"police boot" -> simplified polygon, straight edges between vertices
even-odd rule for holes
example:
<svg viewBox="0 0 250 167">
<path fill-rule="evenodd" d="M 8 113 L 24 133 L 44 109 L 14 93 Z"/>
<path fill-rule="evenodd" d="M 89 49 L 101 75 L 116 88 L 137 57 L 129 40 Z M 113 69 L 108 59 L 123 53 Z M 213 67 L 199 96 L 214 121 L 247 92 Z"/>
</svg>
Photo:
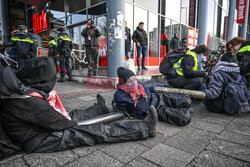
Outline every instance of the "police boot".
<svg viewBox="0 0 250 167">
<path fill-rule="evenodd" d="M 63 78 L 59 78 L 61 79 L 57 80 L 57 82 L 65 82 L 65 79 Z"/>
<path fill-rule="evenodd" d="M 155 137 L 156 133 L 156 125 L 158 121 L 158 116 L 157 111 L 154 106 L 150 106 L 149 111 L 149 112 L 146 117 L 145 120 L 147 124 L 148 128 L 148 136 L 151 138 Z"/>
<path fill-rule="evenodd" d="M 73 81 L 73 79 L 72 75 L 68 75 L 68 81 Z"/>
</svg>

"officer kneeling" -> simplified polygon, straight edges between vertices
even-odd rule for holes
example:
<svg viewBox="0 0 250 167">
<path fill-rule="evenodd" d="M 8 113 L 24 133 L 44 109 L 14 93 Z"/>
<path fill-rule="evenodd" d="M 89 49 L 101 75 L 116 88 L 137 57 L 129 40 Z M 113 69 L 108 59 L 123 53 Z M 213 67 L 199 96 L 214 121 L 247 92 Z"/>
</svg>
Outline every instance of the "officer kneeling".
<svg viewBox="0 0 250 167">
<path fill-rule="evenodd" d="M 172 87 L 176 88 L 180 88 L 194 90 L 200 89 L 202 85 L 202 78 L 208 76 L 208 73 L 206 72 L 201 71 L 202 67 L 201 58 L 202 56 L 206 56 L 209 54 L 209 50 L 205 45 L 201 45 L 199 46 L 198 46 L 190 52 L 187 52 L 185 56 L 175 63 L 172 69 L 172 75 L 167 75 L 166 78 L 168 82 Z"/>
</svg>

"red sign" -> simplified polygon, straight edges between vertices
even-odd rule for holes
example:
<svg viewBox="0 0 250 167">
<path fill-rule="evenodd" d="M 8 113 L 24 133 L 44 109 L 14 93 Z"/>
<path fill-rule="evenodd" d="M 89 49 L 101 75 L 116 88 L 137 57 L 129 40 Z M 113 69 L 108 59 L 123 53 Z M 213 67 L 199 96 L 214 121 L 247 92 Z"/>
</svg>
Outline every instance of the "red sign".
<svg viewBox="0 0 250 167">
<path fill-rule="evenodd" d="M 41 57 L 48 56 L 49 53 L 49 49 L 47 48 L 37 47 L 37 57 Z"/>
<path fill-rule="evenodd" d="M 35 34 L 46 31 L 49 29 L 49 24 L 48 15 L 43 9 L 41 16 L 38 12 L 36 15 L 33 15 L 33 30 Z"/>
<path fill-rule="evenodd" d="M 237 23 L 244 23 L 245 22 L 246 12 L 247 1 L 245 0 L 238 0 L 238 4 L 237 19 Z"/>
<path fill-rule="evenodd" d="M 191 27 L 189 27 L 188 30 L 188 48 L 191 49 L 195 48 L 197 46 L 198 36 L 198 30 Z"/>
<path fill-rule="evenodd" d="M 195 23 L 196 11 L 196 0 L 190 0 L 189 5 L 190 3 L 189 8 L 189 26 L 194 27 L 195 27 Z"/>
</svg>

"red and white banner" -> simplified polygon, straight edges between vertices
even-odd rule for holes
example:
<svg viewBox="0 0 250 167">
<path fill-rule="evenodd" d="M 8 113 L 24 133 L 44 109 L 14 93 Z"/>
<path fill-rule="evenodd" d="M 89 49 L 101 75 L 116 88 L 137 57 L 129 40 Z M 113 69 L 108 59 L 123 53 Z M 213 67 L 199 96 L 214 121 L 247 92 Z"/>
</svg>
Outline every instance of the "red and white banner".
<svg viewBox="0 0 250 167">
<path fill-rule="evenodd" d="M 191 49 L 195 48 L 196 47 L 198 42 L 197 43 L 198 39 L 198 30 L 191 27 L 189 27 L 188 30 L 188 48 Z"/>
<path fill-rule="evenodd" d="M 37 57 L 39 57 L 48 56 L 49 52 L 49 49 L 47 48 L 37 47 Z"/>
<path fill-rule="evenodd" d="M 246 16 L 246 12 L 247 0 L 238 0 L 238 4 L 237 17 L 237 23 L 244 23 L 245 21 Z"/>
</svg>

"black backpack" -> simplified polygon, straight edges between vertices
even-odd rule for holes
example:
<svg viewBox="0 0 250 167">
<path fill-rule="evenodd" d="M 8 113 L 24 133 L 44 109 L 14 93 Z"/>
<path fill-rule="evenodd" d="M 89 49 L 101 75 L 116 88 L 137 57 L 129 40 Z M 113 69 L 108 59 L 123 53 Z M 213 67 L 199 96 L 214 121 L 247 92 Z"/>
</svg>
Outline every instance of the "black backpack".
<svg viewBox="0 0 250 167">
<path fill-rule="evenodd" d="M 172 52 L 165 56 L 161 63 L 159 67 L 159 71 L 164 75 L 167 75 L 169 70 L 170 69 L 171 69 L 176 62 L 184 56 L 185 56 L 186 52 L 186 49 L 180 48 L 181 49 L 176 49 Z"/>
</svg>

